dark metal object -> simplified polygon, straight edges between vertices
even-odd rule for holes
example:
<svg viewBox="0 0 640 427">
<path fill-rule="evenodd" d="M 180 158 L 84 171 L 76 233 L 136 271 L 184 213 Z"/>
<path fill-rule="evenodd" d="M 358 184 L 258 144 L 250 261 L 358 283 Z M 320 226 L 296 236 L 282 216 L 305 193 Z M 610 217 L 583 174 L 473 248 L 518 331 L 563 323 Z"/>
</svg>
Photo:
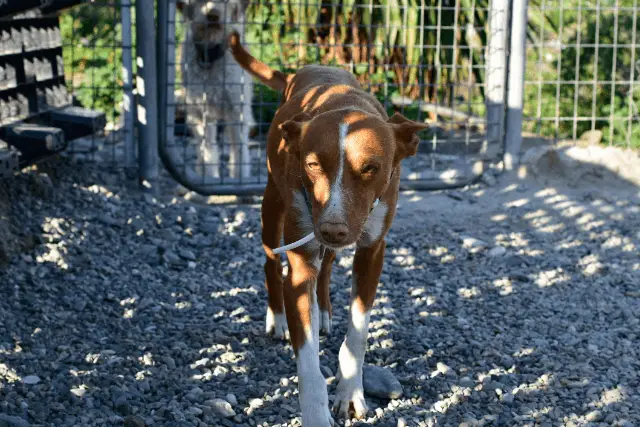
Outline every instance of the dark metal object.
<svg viewBox="0 0 640 427">
<path fill-rule="evenodd" d="M 137 56 L 136 60 L 138 65 L 137 74 L 137 121 L 139 140 L 138 155 L 139 177 L 141 182 L 153 183 L 157 177 L 158 173 L 158 107 L 157 96 L 158 92 L 156 58 L 156 45 L 155 40 L 156 36 L 155 19 L 154 14 L 149 12 L 154 10 L 154 0 L 137 0 L 136 5 L 136 38 L 145 42 L 137 44 Z"/>
<path fill-rule="evenodd" d="M 93 134 L 103 130 L 106 125 L 106 117 L 104 113 L 96 111 L 73 106 L 68 106 L 60 110 L 50 111 L 48 121 L 50 125 L 59 128 L 63 130 L 66 140 L 71 140 Z"/>
<path fill-rule="evenodd" d="M 65 149 L 67 144 L 64 133 L 61 129 L 53 127 L 43 126 L 35 124 L 26 124 L 18 123 L 0 129 L 0 137 L 11 145 L 19 150 L 21 154 L 20 161 L 20 166 L 25 166 L 44 157 L 57 153 Z"/>
<path fill-rule="evenodd" d="M 0 179 L 5 178 L 9 178 L 19 171 L 19 156 L 18 152 L 5 142 L 0 139 Z"/>
<path fill-rule="evenodd" d="M 10 0 L 7 2 L 0 2 L 0 18 L 5 17 L 33 9 L 40 9 L 45 14 L 54 12 L 60 10 L 85 2 L 85 0 Z"/>
<path fill-rule="evenodd" d="M 40 8 L 44 14 L 48 14 L 53 12 L 57 12 L 80 4 L 89 2 L 91 0 L 50 0 L 51 4 L 48 6 Z"/>
</svg>

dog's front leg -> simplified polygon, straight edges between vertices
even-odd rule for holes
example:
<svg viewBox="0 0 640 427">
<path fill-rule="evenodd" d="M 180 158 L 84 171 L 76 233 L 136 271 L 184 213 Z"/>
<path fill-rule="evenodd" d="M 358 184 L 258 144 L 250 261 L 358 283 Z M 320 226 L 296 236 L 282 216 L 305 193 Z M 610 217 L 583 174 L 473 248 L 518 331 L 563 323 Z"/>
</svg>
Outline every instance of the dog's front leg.
<svg viewBox="0 0 640 427">
<path fill-rule="evenodd" d="M 199 157 L 200 161 L 203 166 L 204 175 L 207 177 L 219 178 L 221 174 L 220 152 L 218 148 L 217 137 L 217 121 L 211 119 L 209 123 L 205 121 L 201 126 L 203 128 L 198 130 L 198 136 L 201 136 L 199 151 Z"/>
<path fill-rule="evenodd" d="M 384 259 L 385 243 L 383 239 L 368 247 L 359 247 L 356 252 L 353 264 L 353 277 L 349 320 L 347 334 L 339 352 L 339 372 L 340 380 L 337 388 L 334 408 L 341 417 L 348 417 L 351 405 L 357 418 L 365 418 L 368 409 L 364 398 L 363 381 L 363 367 L 366 348 L 370 316 Z"/>
<path fill-rule="evenodd" d="M 306 253 L 301 250 L 287 251 L 289 262 L 289 273 L 284 283 L 285 309 L 290 336 L 296 357 L 299 389 L 299 400 L 302 413 L 302 423 L 304 427 L 327 427 L 333 425 L 328 405 L 328 397 L 326 383 L 321 371 L 319 361 L 319 311 L 316 295 L 316 284 L 319 267 L 318 252 Z"/>
<path fill-rule="evenodd" d="M 251 161 L 249 149 L 249 126 L 243 121 L 244 113 L 239 115 L 240 119 L 234 118 L 235 122 L 225 127 L 228 129 L 228 140 L 230 144 L 229 159 L 229 170 L 231 178 L 241 178 L 245 179 L 250 177 L 251 171 Z"/>
</svg>

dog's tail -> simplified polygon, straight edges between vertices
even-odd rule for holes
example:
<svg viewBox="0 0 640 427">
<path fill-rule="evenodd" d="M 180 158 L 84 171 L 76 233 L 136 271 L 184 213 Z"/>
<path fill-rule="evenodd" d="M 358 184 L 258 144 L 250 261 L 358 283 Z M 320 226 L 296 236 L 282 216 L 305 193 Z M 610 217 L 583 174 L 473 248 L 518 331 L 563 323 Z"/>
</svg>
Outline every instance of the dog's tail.
<svg viewBox="0 0 640 427">
<path fill-rule="evenodd" d="M 249 72 L 253 76 L 269 87 L 282 93 L 285 90 L 287 82 L 287 75 L 280 71 L 274 70 L 264 63 L 253 57 L 241 44 L 239 34 L 234 30 L 229 37 L 229 46 L 234 57 L 241 67 Z"/>
</svg>

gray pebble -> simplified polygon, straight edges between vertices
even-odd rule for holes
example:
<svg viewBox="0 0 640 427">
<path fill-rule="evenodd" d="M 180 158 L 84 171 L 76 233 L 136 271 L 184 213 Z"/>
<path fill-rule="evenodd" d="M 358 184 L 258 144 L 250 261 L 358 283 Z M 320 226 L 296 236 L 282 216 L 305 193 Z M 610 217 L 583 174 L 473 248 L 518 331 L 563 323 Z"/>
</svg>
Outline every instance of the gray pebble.
<svg viewBox="0 0 640 427">
<path fill-rule="evenodd" d="M 0 413 L 0 427 L 29 427 L 30 423 L 25 420 L 21 418 Z"/>
<path fill-rule="evenodd" d="M 320 368 L 325 378 L 328 378 L 334 376 L 333 372 L 327 367 L 323 365 L 321 365 Z"/>
<path fill-rule="evenodd" d="M 230 403 L 222 399 L 217 398 L 215 399 L 208 400 L 203 403 L 203 405 L 211 409 L 214 414 L 219 417 L 228 418 L 234 417 L 236 415 Z"/>
<path fill-rule="evenodd" d="M 167 264 L 177 266 L 184 265 L 184 261 L 174 252 L 170 250 L 167 250 L 163 255 L 163 259 Z"/>
<path fill-rule="evenodd" d="M 40 377 L 39 377 L 35 375 L 28 375 L 23 378 L 23 383 L 29 385 L 34 385 L 40 383 L 41 380 Z"/>
<path fill-rule="evenodd" d="M 179 256 L 183 259 L 187 260 L 188 261 L 196 261 L 196 258 L 195 253 L 187 249 L 181 249 L 179 252 Z"/>
<path fill-rule="evenodd" d="M 400 383 L 391 372 L 391 371 L 385 368 L 377 366 L 365 364 L 363 368 L 363 384 L 364 390 L 367 395 L 384 399 L 397 399 L 401 397 L 403 393 L 403 389 Z"/>
<path fill-rule="evenodd" d="M 145 427 L 146 425 L 145 421 L 140 417 L 134 415 L 130 415 L 124 418 L 124 426 L 127 427 Z"/>
<path fill-rule="evenodd" d="M 237 405 L 238 403 L 237 399 L 235 395 L 231 393 L 230 393 L 226 395 L 225 398 L 231 405 Z"/>
<path fill-rule="evenodd" d="M 507 251 L 505 247 L 500 246 L 496 246 L 488 251 L 487 254 L 490 257 L 495 258 L 500 257 L 506 254 Z"/>
<path fill-rule="evenodd" d="M 461 379 L 460 377 L 459 384 L 462 388 L 463 387 L 473 388 L 475 385 L 475 383 L 471 378 L 467 377 L 462 377 Z"/>
<path fill-rule="evenodd" d="M 74 388 L 70 389 L 70 393 L 77 397 L 81 398 L 84 397 L 87 391 L 87 389 L 78 387 L 76 388 Z"/>
</svg>

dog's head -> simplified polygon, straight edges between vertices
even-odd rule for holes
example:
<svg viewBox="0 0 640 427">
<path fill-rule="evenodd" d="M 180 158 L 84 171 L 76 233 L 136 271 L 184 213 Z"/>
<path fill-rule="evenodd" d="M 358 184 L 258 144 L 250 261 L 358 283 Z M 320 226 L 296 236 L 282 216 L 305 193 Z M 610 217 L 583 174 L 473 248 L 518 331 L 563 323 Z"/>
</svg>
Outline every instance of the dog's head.
<svg viewBox="0 0 640 427">
<path fill-rule="evenodd" d="M 232 30 L 238 31 L 244 22 L 244 15 L 250 0 L 177 0 L 176 7 L 182 12 L 186 23 L 190 26 L 191 40 L 194 46 L 198 61 L 203 65 L 210 65 L 224 55 L 227 45 L 227 39 Z"/>
<path fill-rule="evenodd" d="M 386 121 L 375 116 L 354 110 L 339 110 L 319 114 L 312 119 L 304 112 L 281 124 L 283 147 L 292 155 L 295 162 L 299 161 L 302 179 L 312 210 L 314 232 L 318 240 L 325 245 L 337 249 L 357 242 L 362 236 L 375 203 L 386 191 L 401 160 L 416 153 L 419 140 L 417 132 L 426 128 L 427 124 L 410 121 L 398 113 Z M 378 220 L 382 223 L 386 206 L 379 206 L 383 214 Z"/>
</svg>

